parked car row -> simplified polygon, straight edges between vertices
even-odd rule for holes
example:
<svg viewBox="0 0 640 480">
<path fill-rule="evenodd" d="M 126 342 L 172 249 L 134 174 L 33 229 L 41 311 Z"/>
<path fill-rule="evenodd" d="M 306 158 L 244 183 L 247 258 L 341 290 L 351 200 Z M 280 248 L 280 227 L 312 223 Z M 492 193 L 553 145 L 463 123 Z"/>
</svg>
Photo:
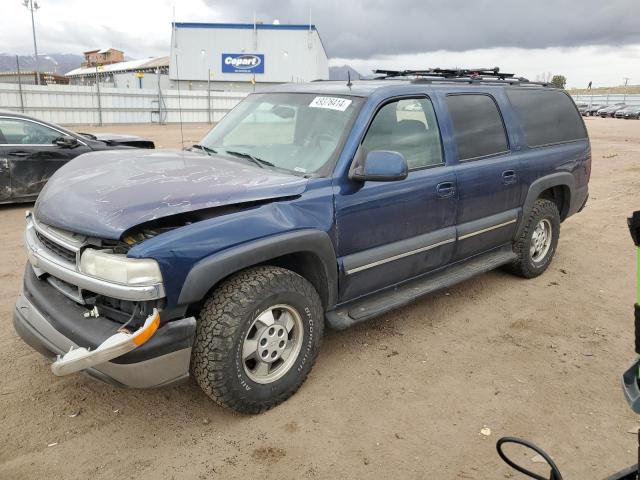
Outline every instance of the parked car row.
<svg viewBox="0 0 640 480">
<path fill-rule="evenodd" d="M 590 104 L 582 102 L 577 102 L 576 104 L 581 115 L 586 116 L 599 116 L 603 118 L 610 117 L 614 118 L 635 119 L 640 119 L 640 105 L 628 105 L 622 102 L 611 105 Z"/>
</svg>

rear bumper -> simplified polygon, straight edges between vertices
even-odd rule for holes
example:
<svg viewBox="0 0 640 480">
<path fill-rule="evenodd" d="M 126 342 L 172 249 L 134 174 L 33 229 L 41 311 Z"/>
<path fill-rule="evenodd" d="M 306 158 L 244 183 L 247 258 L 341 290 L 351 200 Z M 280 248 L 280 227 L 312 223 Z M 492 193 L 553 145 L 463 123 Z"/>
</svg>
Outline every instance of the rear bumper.
<svg viewBox="0 0 640 480">
<path fill-rule="evenodd" d="M 39 280 L 28 266 L 25 272 L 24 291 L 18 297 L 14 312 L 14 327 L 16 331 L 25 342 L 47 357 L 53 359 L 60 355 L 68 352 L 71 348 L 82 347 L 93 349 L 116 331 L 120 325 L 103 317 L 93 318 L 84 318 L 83 314 L 86 310 L 59 293 L 45 281 Z M 169 385 L 188 378 L 192 344 L 195 333 L 195 319 L 191 317 L 166 323 L 158 328 L 157 332 L 149 341 L 133 351 L 109 361 L 82 371 L 89 376 L 120 387 L 147 388 Z"/>
</svg>

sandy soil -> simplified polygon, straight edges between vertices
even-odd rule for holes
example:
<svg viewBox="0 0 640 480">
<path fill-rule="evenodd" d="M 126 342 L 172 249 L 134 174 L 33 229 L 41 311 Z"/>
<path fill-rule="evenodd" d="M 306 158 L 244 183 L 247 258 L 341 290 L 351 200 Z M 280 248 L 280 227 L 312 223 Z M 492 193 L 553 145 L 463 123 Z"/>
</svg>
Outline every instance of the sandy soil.
<svg viewBox="0 0 640 480">
<path fill-rule="evenodd" d="M 552 266 L 542 277 L 526 281 L 496 270 L 351 330 L 327 334 L 317 365 L 301 390 L 286 403 L 260 416 L 238 416 L 211 403 L 192 382 L 175 388 L 146 391 L 118 390 L 77 375 L 59 378 L 52 375 L 45 360 L 17 338 L 10 320 L 25 261 L 21 242 L 24 206 L 0 208 L 0 391 L 0 479 L 43 478 L 152 479 L 163 478 L 282 478 L 498 479 L 511 476 L 495 454 L 495 441 L 502 435 L 521 435 L 539 443 L 553 455 L 567 478 L 601 478 L 635 461 L 637 441 L 627 432 L 640 424 L 623 401 L 618 378 L 634 357 L 632 308 L 635 282 L 635 253 L 625 225 L 625 217 L 640 206 L 640 122 L 594 118 L 586 119 L 593 144 L 593 171 L 589 207 L 563 224 L 559 248 Z M 178 146 L 180 135 L 177 126 L 121 126 L 102 129 L 148 135 L 163 146 Z M 185 125 L 185 137 L 196 141 L 208 127 Z M 484 426 L 491 428 L 490 437 L 479 434 Z M 522 459 L 531 467 L 530 454 Z"/>
</svg>

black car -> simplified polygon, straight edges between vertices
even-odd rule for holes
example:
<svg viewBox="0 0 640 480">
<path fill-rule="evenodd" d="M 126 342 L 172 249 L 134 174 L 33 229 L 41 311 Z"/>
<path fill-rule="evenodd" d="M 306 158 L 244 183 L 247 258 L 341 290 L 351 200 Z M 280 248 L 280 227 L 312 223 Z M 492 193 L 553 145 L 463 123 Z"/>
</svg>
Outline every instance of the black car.
<svg viewBox="0 0 640 480">
<path fill-rule="evenodd" d="M 640 104 L 635 106 L 629 106 L 621 110 L 615 111 L 615 118 L 634 119 L 640 119 Z"/>
<path fill-rule="evenodd" d="M 598 115 L 603 118 L 610 117 L 614 117 L 616 111 L 626 108 L 628 106 L 624 103 L 617 103 L 615 104 L 610 106 L 606 106 L 602 108 L 601 108 L 595 113 Z"/>
<path fill-rule="evenodd" d="M 71 159 L 91 151 L 130 148 L 154 148 L 154 142 L 136 136 L 107 134 L 95 135 L 72 132 L 60 126 L 17 113 L 0 111 L 0 203 L 8 203 L 34 200 L 53 173 Z"/>
</svg>

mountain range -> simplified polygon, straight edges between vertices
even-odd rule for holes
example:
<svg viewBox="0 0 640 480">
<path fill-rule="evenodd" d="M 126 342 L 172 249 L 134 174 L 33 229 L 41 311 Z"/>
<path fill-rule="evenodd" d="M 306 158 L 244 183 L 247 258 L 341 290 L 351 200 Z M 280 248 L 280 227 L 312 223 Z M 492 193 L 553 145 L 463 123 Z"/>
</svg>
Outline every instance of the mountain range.
<svg viewBox="0 0 640 480">
<path fill-rule="evenodd" d="M 61 75 L 69 71 L 79 67 L 81 63 L 84 59 L 84 55 L 72 54 L 63 54 L 55 53 L 53 54 L 44 54 L 38 56 L 39 62 L 39 68 L 41 71 L 52 72 Z M 0 71 L 4 72 L 9 71 L 16 71 L 16 55 L 5 53 L 0 53 Z M 21 71 L 31 71 L 35 70 L 35 60 L 33 55 L 20 55 L 19 59 Z"/>
</svg>

